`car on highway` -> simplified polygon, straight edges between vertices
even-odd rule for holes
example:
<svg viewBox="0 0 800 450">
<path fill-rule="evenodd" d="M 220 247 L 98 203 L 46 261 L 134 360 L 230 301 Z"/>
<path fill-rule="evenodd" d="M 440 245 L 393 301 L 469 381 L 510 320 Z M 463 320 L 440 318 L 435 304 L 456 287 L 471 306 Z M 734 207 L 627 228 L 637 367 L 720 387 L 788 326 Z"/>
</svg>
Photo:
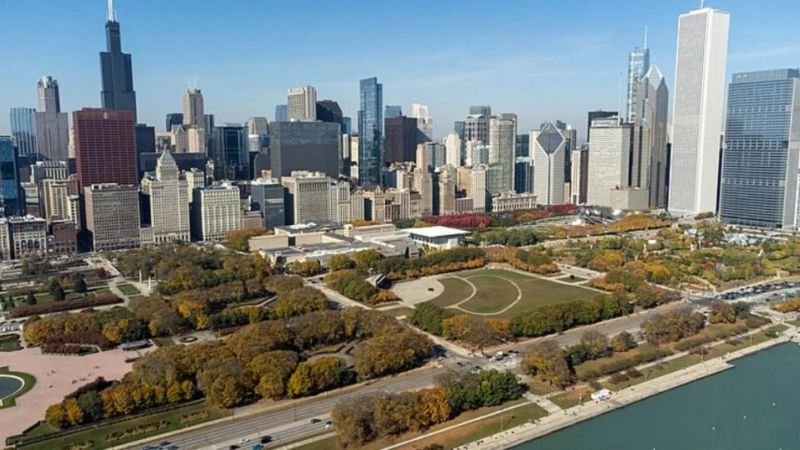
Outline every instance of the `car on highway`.
<svg viewBox="0 0 800 450">
<path fill-rule="evenodd" d="M 327 421 L 325 424 L 324 428 L 326 429 L 330 429 L 333 425 L 331 421 Z"/>
<path fill-rule="evenodd" d="M 272 442 L 273 438 L 269 435 L 267 435 L 261 437 L 260 442 L 262 444 L 266 444 Z"/>
<path fill-rule="evenodd" d="M 321 422 L 322 420 L 318 418 L 312 418 L 310 421 L 311 424 L 315 424 Z"/>
</svg>

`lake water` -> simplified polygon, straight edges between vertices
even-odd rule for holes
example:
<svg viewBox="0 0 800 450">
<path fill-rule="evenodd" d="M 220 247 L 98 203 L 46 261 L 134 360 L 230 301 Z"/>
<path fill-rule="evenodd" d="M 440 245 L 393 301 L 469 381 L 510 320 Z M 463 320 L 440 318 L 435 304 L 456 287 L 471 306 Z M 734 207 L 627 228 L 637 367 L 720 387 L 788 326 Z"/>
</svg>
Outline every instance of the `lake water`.
<svg viewBox="0 0 800 450">
<path fill-rule="evenodd" d="M 663 393 L 519 446 L 515 450 L 705 450 L 709 449 L 732 450 L 781 450 L 800 449 L 800 345 L 788 343 L 733 361 L 735 367 L 721 373 Z"/>
</svg>

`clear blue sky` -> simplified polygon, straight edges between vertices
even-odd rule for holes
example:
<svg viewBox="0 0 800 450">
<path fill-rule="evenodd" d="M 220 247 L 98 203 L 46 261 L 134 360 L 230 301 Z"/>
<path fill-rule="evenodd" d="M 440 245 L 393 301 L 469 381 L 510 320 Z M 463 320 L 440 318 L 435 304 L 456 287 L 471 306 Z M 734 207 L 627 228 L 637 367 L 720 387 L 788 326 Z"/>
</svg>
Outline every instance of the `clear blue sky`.
<svg viewBox="0 0 800 450">
<path fill-rule="evenodd" d="M 337 99 L 347 116 L 356 117 L 359 79 L 376 75 L 384 86 L 384 103 L 402 105 L 405 112 L 415 102 L 429 105 L 437 137 L 445 134 L 472 104 L 490 104 L 496 112 L 517 112 L 522 133 L 547 119 L 561 119 L 573 124 L 583 136 L 588 109 L 616 109 L 626 70 L 627 53 L 642 42 L 644 25 L 648 25 L 651 60 L 660 66 L 672 90 L 677 15 L 698 6 L 699 2 L 668 0 L 451 1 L 439 0 L 372 1 L 162 0 L 115 0 L 125 51 L 132 53 L 140 120 L 162 129 L 165 113 L 180 111 L 182 90 L 195 85 L 204 91 L 207 112 L 216 114 L 217 122 L 241 122 L 254 115 L 273 117 L 275 104 L 284 103 L 287 88 L 308 84 L 318 87 L 318 99 Z M 64 111 L 100 105 L 99 53 L 104 47 L 105 0 L 0 0 L 3 34 L 0 50 L 0 133 L 8 133 L 8 109 L 13 106 L 36 106 L 36 78 L 48 73 L 59 80 Z M 731 12 L 728 72 L 800 66 L 800 7 L 796 0 L 712 0 L 705 3 Z"/>
</svg>

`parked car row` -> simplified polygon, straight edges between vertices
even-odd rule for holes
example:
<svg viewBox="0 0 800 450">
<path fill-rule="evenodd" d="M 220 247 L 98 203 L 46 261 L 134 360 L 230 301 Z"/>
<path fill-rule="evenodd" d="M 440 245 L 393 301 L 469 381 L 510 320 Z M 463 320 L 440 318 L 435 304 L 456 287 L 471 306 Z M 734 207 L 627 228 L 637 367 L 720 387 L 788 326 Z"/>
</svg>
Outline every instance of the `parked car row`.
<svg viewBox="0 0 800 450">
<path fill-rule="evenodd" d="M 798 283 L 794 282 L 773 282 L 737 289 L 739 290 L 731 291 L 721 294 L 714 297 L 715 300 L 734 300 L 754 295 L 766 293 L 778 290 L 797 288 Z"/>
</svg>

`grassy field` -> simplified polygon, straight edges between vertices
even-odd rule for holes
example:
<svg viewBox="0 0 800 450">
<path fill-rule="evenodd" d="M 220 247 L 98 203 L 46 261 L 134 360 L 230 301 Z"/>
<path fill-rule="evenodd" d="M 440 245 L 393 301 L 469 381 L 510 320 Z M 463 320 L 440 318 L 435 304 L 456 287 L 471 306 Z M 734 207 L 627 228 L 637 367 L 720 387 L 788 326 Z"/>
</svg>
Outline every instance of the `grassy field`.
<svg viewBox="0 0 800 450">
<path fill-rule="evenodd" d="M 555 395 L 549 398 L 554 403 L 563 409 L 567 409 L 587 401 L 591 401 L 591 394 L 595 391 L 587 385 L 581 385 L 570 391 Z"/>
<path fill-rule="evenodd" d="M 6 352 L 19 350 L 22 349 L 19 336 L 15 334 L 9 334 L 11 335 L 0 336 L 0 351 Z"/>
<path fill-rule="evenodd" d="M 22 388 L 11 396 L 4 399 L 1 406 L 0 404 L 0 409 L 10 407 L 16 406 L 15 399 L 23 395 L 32 389 L 36 383 L 36 378 L 32 375 L 21 372 L 16 372 L 9 370 L 9 367 L 0 367 L 0 374 L 7 374 L 16 376 L 22 379 L 24 384 Z"/>
<path fill-rule="evenodd" d="M 117 285 L 117 288 L 124 294 L 128 296 L 133 296 L 138 295 L 141 293 L 140 292 L 136 287 L 131 284 L 127 283 L 124 283 Z"/>
<path fill-rule="evenodd" d="M 489 314 L 494 313 L 514 303 L 518 297 L 519 293 L 515 285 L 506 278 L 500 276 L 476 274 L 465 278 L 476 287 L 476 294 L 469 300 L 460 306 L 467 311 L 482 314 Z"/>
<path fill-rule="evenodd" d="M 145 439 L 149 436 L 165 433 L 227 416 L 230 412 L 207 406 L 203 402 L 170 411 L 133 418 L 107 426 L 103 426 L 32 444 L 16 447 L 28 450 L 46 450 L 68 448 L 80 448 L 84 450 L 106 449 L 112 446 Z M 139 426 L 145 426 L 162 422 L 163 421 L 167 424 L 149 433 L 144 433 L 111 442 L 106 439 L 111 433 L 132 430 Z M 187 419 L 194 416 L 194 420 Z"/>
<path fill-rule="evenodd" d="M 513 317 L 534 308 L 544 305 L 561 303 L 595 297 L 601 293 L 591 289 L 553 281 L 543 277 L 499 269 L 487 269 L 458 273 L 438 279 L 444 287 L 444 291 L 430 302 L 442 307 L 452 306 L 469 298 L 474 291 L 470 283 L 475 286 L 476 292 L 474 296 L 460 306 L 468 312 L 507 318 Z M 522 299 L 505 312 L 499 312 L 516 301 L 518 293 L 517 286 L 522 293 Z"/>
<path fill-rule="evenodd" d="M 465 281 L 459 278 L 448 277 L 439 279 L 439 281 L 444 287 L 444 292 L 429 302 L 441 307 L 445 307 L 453 305 L 468 298 L 472 291 L 471 286 Z"/>
</svg>

